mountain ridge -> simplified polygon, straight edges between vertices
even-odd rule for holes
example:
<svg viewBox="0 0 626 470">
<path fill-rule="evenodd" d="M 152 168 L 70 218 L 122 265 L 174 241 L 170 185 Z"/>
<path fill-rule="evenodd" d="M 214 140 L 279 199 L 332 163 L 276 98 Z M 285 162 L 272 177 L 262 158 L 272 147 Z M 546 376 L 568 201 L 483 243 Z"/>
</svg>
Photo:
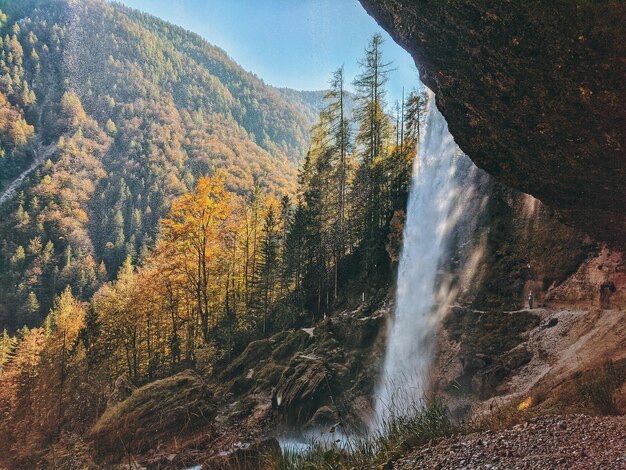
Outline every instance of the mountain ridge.
<svg viewBox="0 0 626 470">
<path fill-rule="evenodd" d="M 6 97 L 4 111 L 14 125 L 3 130 L 0 178 L 5 190 L 21 176 L 23 181 L 12 198 L 4 197 L 0 235 L 5 239 L 0 251 L 0 281 L 9 288 L 0 297 L 2 327 L 19 328 L 23 323 L 35 325 L 67 284 L 86 299 L 106 279 L 112 279 L 124 259 L 129 256 L 138 263 L 159 235 L 159 222 L 173 198 L 191 189 L 199 175 L 226 172 L 229 189 L 243 197 L 253 189 L 280 194 L 294 194 L 299 163 L 307 150 L 310 129 L 319 110 L 313 103 L 322 103 L 324 91 L 302 92 L 272 87 L 234 62 L 222 49 L 212 45 L 198 35 L 141 12 L 102 0 L 30 0 L 23 2 L 4 0 L 0 7 L 8 16 L 1 23 L 0 92 Z M 28 168 L 37 160 L 35 140 L 48 148 L 57 147 L 28 175 Z M 30 242 L 43 247 L 29 253 Z"/>
</svg>

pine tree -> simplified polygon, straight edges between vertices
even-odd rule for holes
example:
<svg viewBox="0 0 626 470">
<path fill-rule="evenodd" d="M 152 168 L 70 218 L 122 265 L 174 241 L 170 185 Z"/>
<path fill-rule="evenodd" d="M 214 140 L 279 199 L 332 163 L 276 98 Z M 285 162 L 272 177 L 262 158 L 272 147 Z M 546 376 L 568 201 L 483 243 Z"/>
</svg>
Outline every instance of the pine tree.
<svg viewBox="0 0 626 470">
<path fill-rule="evenodd" d="M 2 336 L 0 336 L 0 374 L 2 373 L 3 369 L 13 358 L 15 353 L 15 349 L 17 345 L 17 338 L 13 337 L 9 335 L 7 329 L 5 328 L 2 333 Z"/>
<path fill-rule="evenodd" d="M 279 222 L 277 219 L 273 205 L 270 205 L 266 213 L 262 230 L 261 251 L 261 294 L 263 305 L 263 333 L 265 334 L 267 330 L 267 316 L 269 308 L 274 299 L 274 291 L 276 283 L 276 274 L 278 270 L 280 236 L 279 229 Z"/>
<path fill-rule="evenodd" d="M 355 180 L 355 192 L 360 198 L 353 200 L 358 217 L 360 235 L 364 256 L 363 276 L 368 276 L 380 252 L 384 252 L 379 232 L 384 222 L 385 207 L 383 195 L 385 182 L 387 147 L 391 129 L 390 117 L 385 113 L 385 86 L 389 78 L 390 64 L 383 61 L 382 52 L 383 37 L 379 34 L 375 34 L 366 48 L 365 56 L 360 62 L 361 72 L 354 81 L 359 105 L 355 113 L 359 132 L 356 137 L 358 155 L 360 159 L 359 166 Z"/>
<path fill-rule="evenodd" d="M 330 136 L 333 140 L 331 144 L 332 160 L 332 187 L 336 188 L 336 207 L 331 222 L 332 232 L 332 249 L 334 277 L 333 282 L 333 299 L 337 298 L 339 264 L 345 253 L 346 245 L 347 219 L 346 221 L 347 188 L 349 173 L 348 159 L 352 148 L 350 123 L 347 118 L 345 102 L 347 94 L 345 90 L 344 69 L 341 67 L 332 74 L 329 90 L 325 96 L 328 103 L 326 114 L 329 125 Z"/>
<path fill-rule="evenodd" d="M 427 95 L 423 92 L 421 93 L 414 89 L 407 98 L 405 106 L 406 108 L 406 117 L 404 123 L 406 130 L 407 139 L 411 141 L 411 144 L 415 146 L 420 143 L 422 130 L 425 117 L 427 101 Z"/>
<path fill-rule="evenodd" d="M 40 309 L 40 304 L 34 291 L 29 291 L 28 295 L 22 308 L 22 319 L 24 323 L 32 325 L 37 325 L 38 316 Z"/>
<path fill-rule="evenodd" d="M 95 346 L 100 335 L 101 324 L 96 310 L 92 303 L 87 310 L 85 317 L 84 325 L 79 332 L 78 339 L 82 345 L 85 351 L 88 374 L 90 370 L 96 363 L 99 357 L 98 351 Z"/>
</svg>

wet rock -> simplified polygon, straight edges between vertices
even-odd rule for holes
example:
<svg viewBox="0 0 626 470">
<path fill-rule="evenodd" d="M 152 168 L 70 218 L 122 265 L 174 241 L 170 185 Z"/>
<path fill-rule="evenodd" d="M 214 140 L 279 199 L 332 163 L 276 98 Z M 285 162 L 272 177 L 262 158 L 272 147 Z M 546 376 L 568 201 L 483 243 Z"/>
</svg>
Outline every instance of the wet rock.
<svg viewBox="0 0 626 470">
<path fill-rule="evenodd" d="M 307 421 L 329 394 L 327 382 L 329 370 L 321 361 L 307 357 L 302 357 L 296 363 L 285 370 L 272 394 L 272 406 L 280 411 L 291 420 L 302 423 Z"/>
<path fill-rule="evenodd" d="M 335 410 L 330 406 L 326 405 L 319 408 L 314 414 L 310 420 L 306 423 L 305 428 L 310 429 L 314 429 L 319 428 L 328 429 L 339 421 L 339 418 Z"/>
<path fill-rule="evenodd" d="M 277 440 L 273 438 L 269 438 L 250 444 L 246 443 L 238 445 L 228 450 L 210 458 L 201 465 L 204 470 L 256 470 L 266 468 L 273 468 L 281 460 L 281 449 Z"/>
<path fill-rule="evenodd" d="M 368 347 L 377 337 L 381 329 L 385 323 L 385 318 L 382 316 L 373 315 L 362 318 L 353 318 L 349 321 L 338 325 L 335 329 L 336 333 L 340 338 L 342 342 L 347 348 L 354 349 L 359 349 Z"/>
</svg>

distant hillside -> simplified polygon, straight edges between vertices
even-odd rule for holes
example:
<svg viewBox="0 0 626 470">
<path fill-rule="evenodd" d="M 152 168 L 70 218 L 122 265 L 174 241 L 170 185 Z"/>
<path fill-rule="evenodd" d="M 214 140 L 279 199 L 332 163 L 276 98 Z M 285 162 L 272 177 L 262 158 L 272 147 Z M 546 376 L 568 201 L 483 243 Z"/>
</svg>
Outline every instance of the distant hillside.
<svg viewBox="0 0 626 470">
<path fill-rule="evenodd" d="M 224 51 L 207 43 L 200 36 L 122 5 L 101 0 L 3 0 L 0 7 L 6 15 L 0 23 L 0 251 L 0 327 L 34 323 L 50 308 L 53 297 L 69 284 L 85 299 L 106 279 L 114 276 L 123 259 L 130 255 L 137 263 L 153 244 L 160 219 L 173 197 L 191 188 L 199 175 L 224 170 L 230 189 L 242 194 L 256 186 L 280 193 L 294 192 L 298 166 L 308 146 L 308 133 L 322 102 L 323 92 L 300 92 L 270 87 L 232 61 Z"/>
<path fill-rule="evenodd" d="M 326 90 L 308 91 L 300 91 L 287 88 L 279 88 L 279 90 L 290 102 L 299 103 L 303 110 L 312 114 L 308 117 L 316 121 L 318 117 L 319 110 L 323 109 L 326 105 L 324 97 L 326 94 Z M 352 119 L 355 108 L 357 107 L 356 98 L 353 93 L 348 92 L 346 93 L 345 108 L 346 116 Z"/>
</svg>

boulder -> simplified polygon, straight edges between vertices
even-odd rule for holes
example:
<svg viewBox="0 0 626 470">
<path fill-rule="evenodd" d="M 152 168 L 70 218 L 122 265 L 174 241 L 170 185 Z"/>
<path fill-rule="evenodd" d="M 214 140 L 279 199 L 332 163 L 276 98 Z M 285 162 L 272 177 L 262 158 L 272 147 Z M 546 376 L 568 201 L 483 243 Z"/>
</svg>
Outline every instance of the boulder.
<svg viewBox="0 0 626 470">
<path fill-rule="evenodd" d="M 173 376 L 156 381 L 137 389 L 125 400 L 106 410 L 86 436 L 92 443 L 100 460 L 108 464 L 117 462 L 129 455 L 136 455 L 189 434 L 204 426 L 209 426 L 216 414 L 212 393 L 201 378 L 194 371 L 188 370 Z"/>
<path fill-rule="evenodd" d="M 326 430 L 331 428 L 334 425 L 339 422 L 339 417 L 337 413 L 333 407 L 326 405 L 319 407 L 310 420 L 305 424 L 305 429 L 322 429 Z"/>
<path fill-rule="evenodd" d="M 504 359 L 505 365 L 509 368 L 513 370 L 521 367 L 531 361 L 532 357 L 532 352 L 524 347 L 518 347 L 508 353 Z"/>
<path fill-rule="evenodd" d="M 306 331 L 302 330 L 297 330 L 289 333 L 273 350 L 272 355 L 273 360 L 278 361 L 288 359 L 296 353 L 304 350 L 313 340 L 313 336 Z"/>
<path fill-rule="evenodd" d="M 323 362 L 313 357 L 302 356 L 296 363 L 285 370 L 272 394 L 272 406 L 286 416 L 289 421 L 300 423 L 306 422 L 318 408 L 328 397 L 330 393 L 328 382 L 329 370 Z"/>
<path fill-rule="evenodd" d="M 259 361 L 269 357 L 273 349 L 273 342 L 269 339 L 264 339 L 250 342 L 243 352 L 231 362 L 222 374 L 222 379 L 231 379 L 239 375 L 245 374 L 248 370 L 252 369 L 257 365 Z"/>
</svg>

